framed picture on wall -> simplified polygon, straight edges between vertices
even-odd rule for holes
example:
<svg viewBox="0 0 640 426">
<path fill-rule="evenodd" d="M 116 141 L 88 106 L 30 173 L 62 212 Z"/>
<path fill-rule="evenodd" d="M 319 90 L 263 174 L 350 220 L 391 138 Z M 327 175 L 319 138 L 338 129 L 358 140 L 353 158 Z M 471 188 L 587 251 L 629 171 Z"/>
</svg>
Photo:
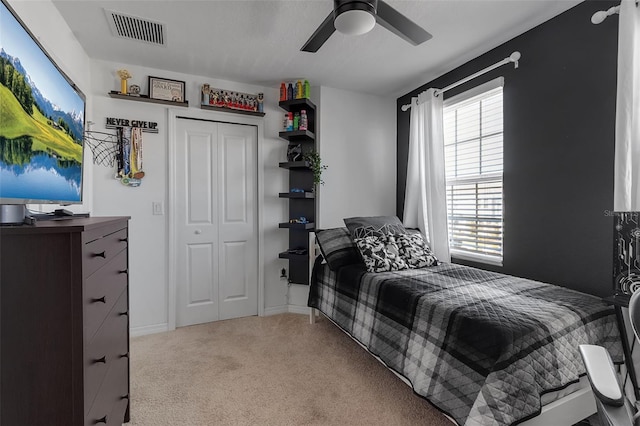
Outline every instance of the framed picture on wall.
<svg viewBox="0 0 640 426">
<path fill-rule="evenodd" d="M 154 99 L 178 102 L 185 102 L 185 82 L 181 81 L 168 79 L 149 76 L 149 97 Z"/>
</svg>

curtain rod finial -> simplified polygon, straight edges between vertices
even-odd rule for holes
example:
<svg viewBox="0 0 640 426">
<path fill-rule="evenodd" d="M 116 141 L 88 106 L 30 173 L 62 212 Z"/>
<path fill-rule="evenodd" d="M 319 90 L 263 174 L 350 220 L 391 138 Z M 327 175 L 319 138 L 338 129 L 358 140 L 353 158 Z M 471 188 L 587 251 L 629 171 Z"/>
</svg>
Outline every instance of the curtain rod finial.
<svg viewBox="0 0 640 426">
<path fill-rule="evenodd" d="M 518 51 L 514 51 L 509 57 L 510 60 L 515 63 L 515 68 L 518 68 L 518 62 L 521 57 L 521 53 Z"/>
</svg>

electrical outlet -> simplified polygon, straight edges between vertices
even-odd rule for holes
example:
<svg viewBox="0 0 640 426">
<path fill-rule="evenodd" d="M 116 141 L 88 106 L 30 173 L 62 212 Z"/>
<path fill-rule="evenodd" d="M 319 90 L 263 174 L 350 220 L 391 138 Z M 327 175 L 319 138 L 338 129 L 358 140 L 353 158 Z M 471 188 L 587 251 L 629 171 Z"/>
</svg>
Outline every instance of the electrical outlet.
<svg viewBox="0 0 640 426">
<path fill-rule="evenodd" d="M 283 280 L 288 280 L 286 267 L 281 269 L 280 279 Z"/>
</svg>

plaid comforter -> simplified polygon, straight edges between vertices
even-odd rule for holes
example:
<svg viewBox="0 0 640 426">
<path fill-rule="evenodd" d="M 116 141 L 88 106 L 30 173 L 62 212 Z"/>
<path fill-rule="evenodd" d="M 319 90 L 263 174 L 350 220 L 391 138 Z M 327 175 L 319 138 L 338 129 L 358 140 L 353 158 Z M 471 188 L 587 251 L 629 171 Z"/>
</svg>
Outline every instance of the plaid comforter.
<svg viewBox="0 0 640 426">
<path fill-rule="evenodd" d="M 557 286 L 453 264 L 443 264 L 429 268 L 379 273 L 367 273 L 363 266 L 351 265 L 340 268 L 337 273 L 316 261 L 310 290 L 309 305 L 321 311 L 393 369 L 411 382 L 415 391 L 462 425 L 510 425 L 539 414 L 541 409 L 540 397 L 544 393 L 560 389 L 579 379 L 585 372 L 577 345 L 585 343 L 602 345 L 608 349 L 614 361 L 621 362 L 623 355 L 614 310 L 595 297 Z"/>
</svg>

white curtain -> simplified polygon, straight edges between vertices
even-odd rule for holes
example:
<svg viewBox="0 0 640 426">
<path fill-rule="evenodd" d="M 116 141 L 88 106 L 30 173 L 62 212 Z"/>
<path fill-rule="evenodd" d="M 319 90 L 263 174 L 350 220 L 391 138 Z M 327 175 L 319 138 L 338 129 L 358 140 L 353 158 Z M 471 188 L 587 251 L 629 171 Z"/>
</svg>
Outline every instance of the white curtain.
<svg viewBox="0 0 640 426">
<path fill-rule="evenodd" d="M 436 89 L 429 89 L 412 100 L 410 124 L 410 136 L 404 210 L 404 225 L 408 227 L 417 227 L 425 234 L 434 253 L 439 260 L 449 262 L 450 258 L 448 239 L 446 199 L 445 170 L 443 124 L 443 110 L 442 95 L 435 96 Z"/>
<path fill-rule="evenodd" d="M 640 6 L 636 6 L 635 0 L 622 0 L 620 12 L 618 55 L 618 79 L 616 113 L 616 124 L 614 180 L 614 211 L 640 211 Z"/>
</svg>

